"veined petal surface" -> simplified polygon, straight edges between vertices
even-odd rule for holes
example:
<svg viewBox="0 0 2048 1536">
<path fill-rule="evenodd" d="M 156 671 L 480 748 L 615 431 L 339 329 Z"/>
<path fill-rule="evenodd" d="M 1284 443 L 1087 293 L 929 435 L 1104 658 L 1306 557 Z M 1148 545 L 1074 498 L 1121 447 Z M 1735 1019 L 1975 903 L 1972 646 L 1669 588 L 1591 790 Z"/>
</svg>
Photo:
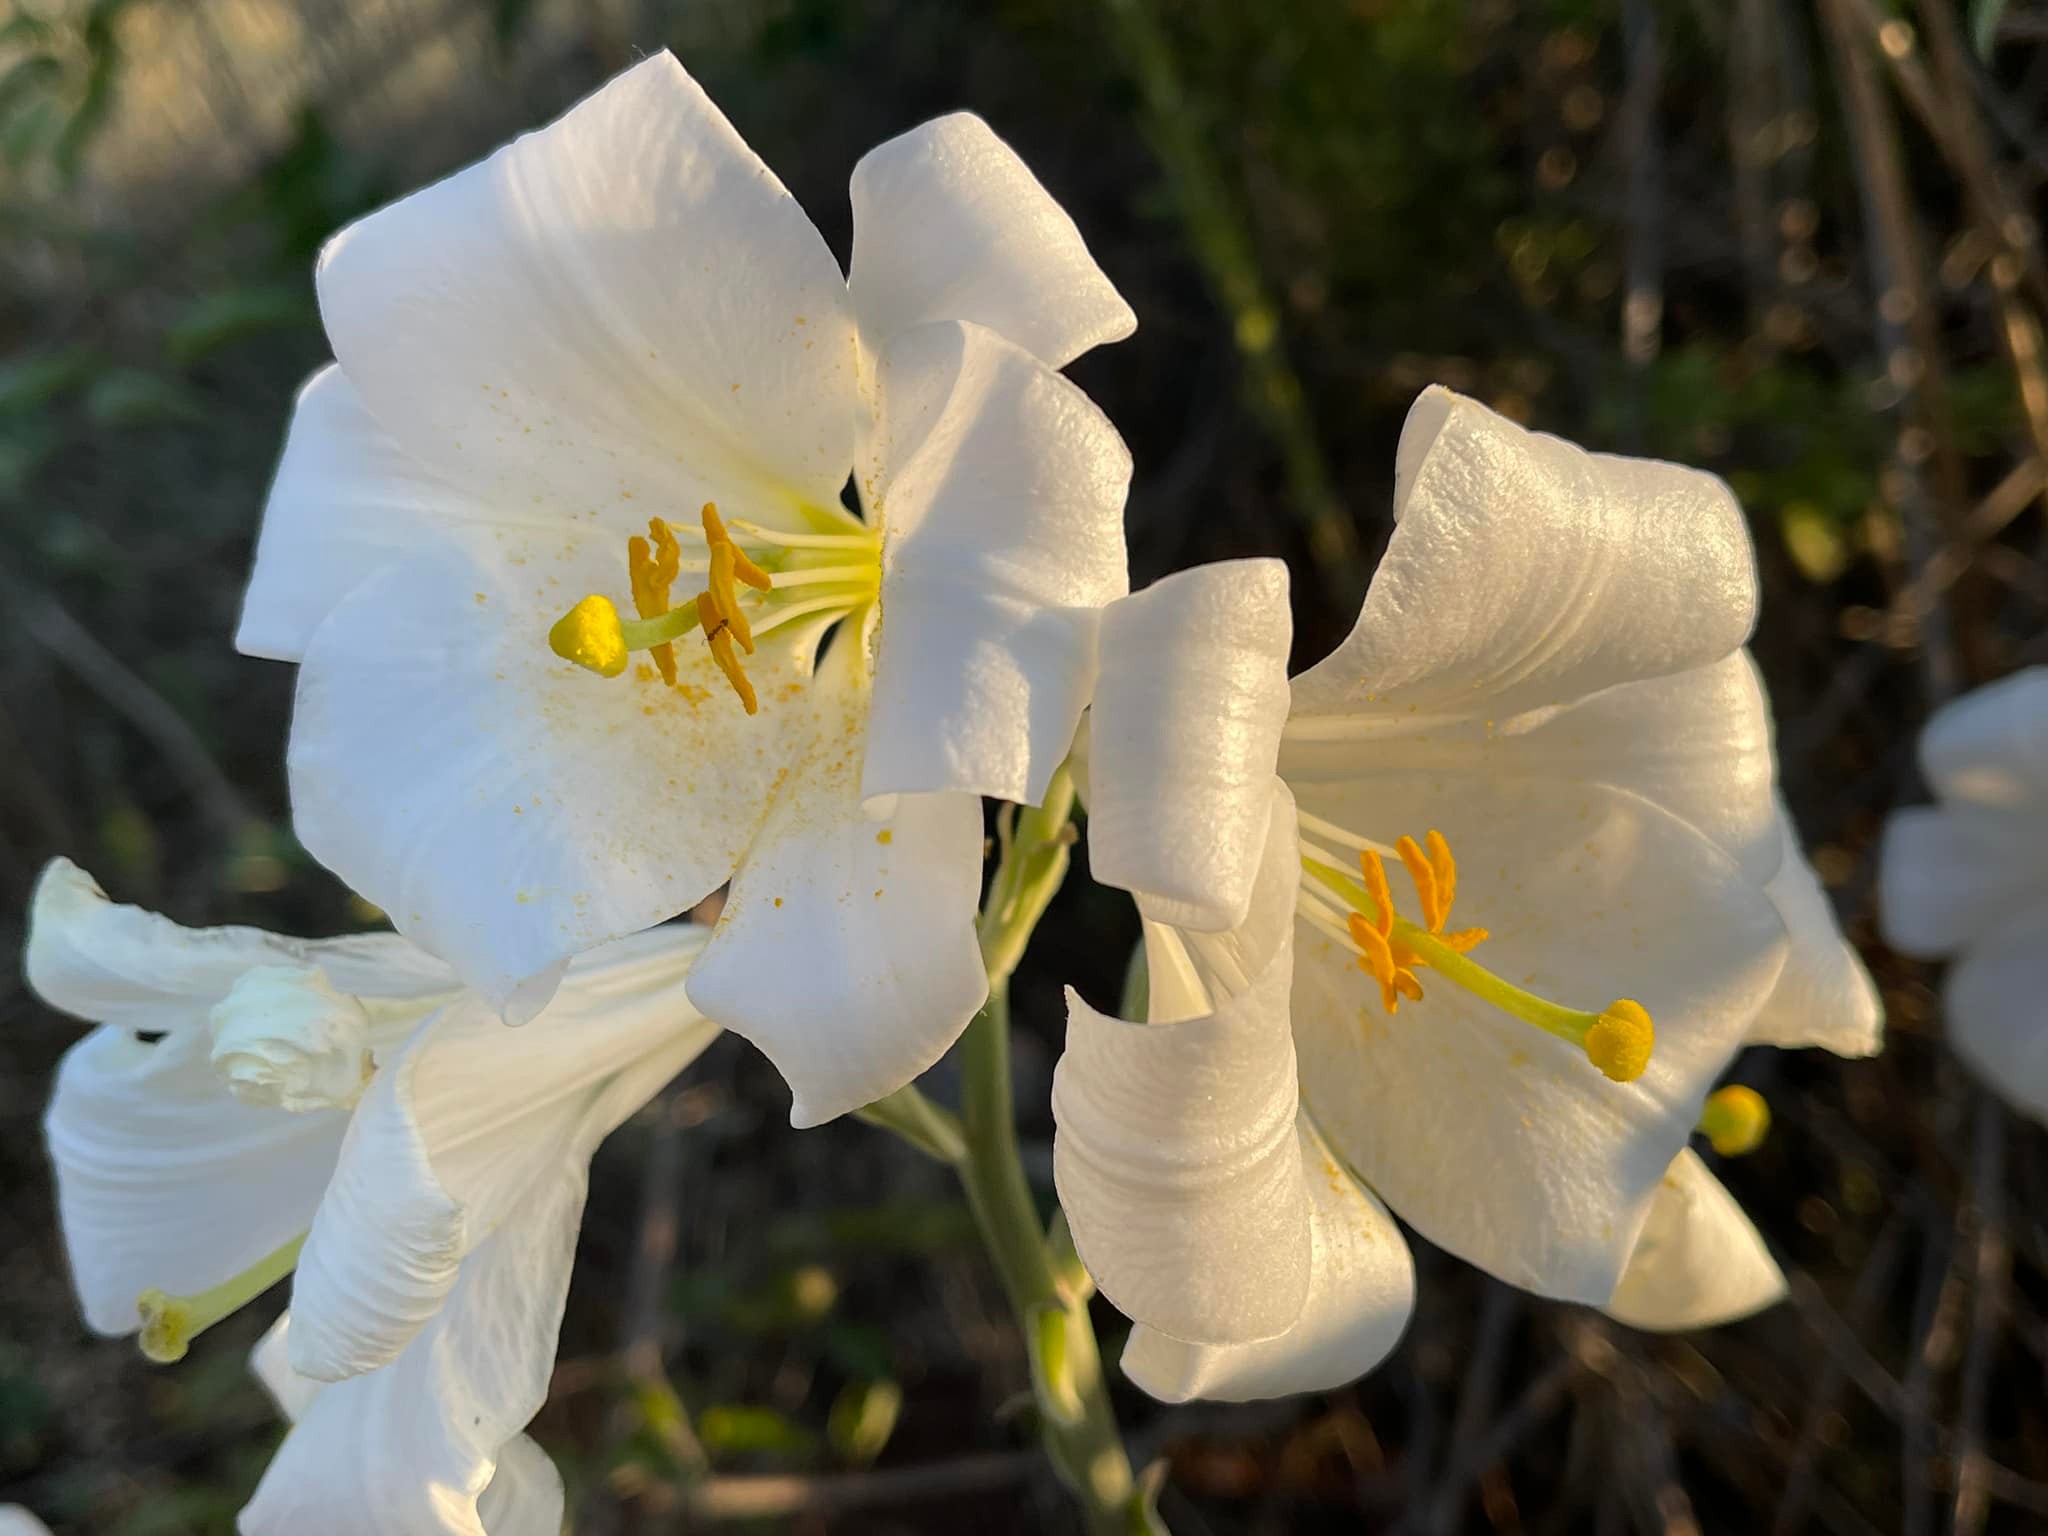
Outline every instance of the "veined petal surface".
<svg viewBox="0 0 2048 1536">
<path fill-rule="evenodd" d="M 61 857 L 44 866 L 32 897 L 24 967 L 30 987 L 49 1005 L 77 1018 L 154 1032 L 204 1026 L 207 1014 L 250 970 L 265 966 L 318 966 L 341 991 L 379 998 L 428 997 L 455 988 L 455 976 L 446 966 L 397 935 L 373 933 L 333 939 L 300 940 L 248 927 L 187 928 L 145 908 L 113 902 L 86 871 Z"/>
<path fill-rule="evenodd" d="M 301 659 L 312 633 L 345 595 L 390 561 L 431 546 L 440 533 L 470 525 L 546 526 L 555 520 L 549 511 L 524 500 L 494 502 L 474 498 L 409 455 L 370 413 L 354 386 L 335 364 L 313 374 L 297 397 L 281 460 L 268 495 L 256 555 L 235 642 L 243 653 L 292 663 Z"/>
<path fill-rule="evenodd" d="M 149 1044 L 125 1027 L 104 1024 L 73 1046 L 63 1060 L 44 1127 L 57 1182 L 59 1215 L 75 1284 L 88 1326 L 108 1336 L 132 1332 L 138 1327 L 137 1298 L 147 1288 L 185 1296 L 219 1285 L 306 1231 L 333 1169 L 348 1119 L 341 1111 L 294 1112 L 250 1107 L 232 1097 L 209 1062 L 210 1041 L 203 1029 L 180 1028 Z"/>
<path fill-rule="evenodd" d="M 630 613 L 622 552 L 610 538 L 497 529 L 450 539 L 437 554 L 390 566 L 355 590 L 314 635 L 301 672 L 288 759 L 295 827 L 306 848 L 385 911 L 401 931 L 444 957 L 494 1006 L 519 1023 L 546 1002 L 569 956 L 667 919 L 693 905 L 728 879 L 766 811 L 782 749 L 781 736 L 810 672 L 810 645 L 784 631 L 765 636 L 749 667 L 761 694 L 761 714 L 746 716 L 701 643 L 676 646 L 681 687 L 667 688 L 649 663 L 603 679 L 552 654 L 548 627 L 586 592 L 608 593 Z"/>
<path fill-rule="evenodd" d="M 565 1502 L 559 1477 L 540 1449 L 518 1432 L 546 1400 L 585 1192 L 584 1158 L 562 1157 L 524 1197 L 517 1218 L 501 1226 L 464 1259 L 447 1302 L 388 1365 L 314 1391 L 239 1520 L 242 1536 L 490 1536 L 558 1536 Z M 286 1353 L 297 1354 L 296 1324 Z"/>
<path fill-rule="evenodd" d="M 1289 699 L 1285 670 L 1291 633 L 1286 566 L 1275 559 L 1210 564 L 1175 574 L 1104 609 L 1090 736 L 1088 830 L 1091 874 L 1099 882 L 1146 895 L 1148 916 L 1186 929 L 1225 930 L 1245 922 L 1266 839 L 1270 791 Z"/>
<path fill-rule="evenodd" d="M 396 1357 L 443 1305 L 470 1253 L 523 1211 L 533 1192 L 563 1160 L 586 1161 L 601 1138 L 700 1053 L 717 1032 L 690 1007 L 681 979 L 704 942 L 703 929 L 672 925 L 617 942 L 578 960 L 553 1004 L 522 1030 L 510 1033 L 489 1009 L 472 999 L 453 1005 L 422 1026 L 395 1059 L 379 1071 L 358 1107 L 300 1259 L 293 1294 L 293 1367 L 319 1380 L 337 1380 L 375 1369 Z"/>
<path fill-rule="evenodd" d="M 1134 1320 L 1190 1343 L 1239 1344 L 1276 1336 L 1295 1323 L 1308 1295 L 1311 1257 L 1309 1188 L 1294 1130 L 1298 1090 L 1287 1016 L 1292 947 L 1284 942 L 1247 991 L 1218 999 L 1209 1015 L 1176 1023 L 1140 1024 L 1102 1015 L 1069 989 L 1067 1044 L 1054 1076 L 1055 1178 L 1078 1252 L 1106 1296 Z"/>
<path fill-rule="evenodd" d="M 1745 1317 L 1783 1300 L 1787 1289 L 1785 1278 L 1760 1235 L 1737 1201 L 1689 1148 L 1675 1157 L 1656 1193 L 1622 1280 L 1603 1310 L 1627 1326 L 1654 1332 L 1676 1332 L 1715 1326 Z"/>
<path fill-rule="evenodd" d="M 930 321 L 962 320 L 994 330 L 1056 370 L 1097 345 L 1124 339 L 1136 329 L 1136 316 L 1093 259 L 1073 221 L 1016 154 L 979 116 L 957 112 L 922 125 L 869 151 L 855 167 L 851 184 L 855 240 L 848 283 L 862 338 L 877 350 L 902 331 Z"/>
<path fill-rule="evenodd" d="M 1529 432 L 1470 400 L 1434 386 L 1421 394 L 1409 414 L 1397 454 L 1394 533 L 1350 638 L 1293 684 L 1296 715 L 1443 714 L 1496 719 L 1585 697 L 1613 685 L 1663 676 L 1719 661 L 1742 644 L 1754 622 L 1759 592 L 1753 548 L 1739 508 L 1724 483 L 1703 472 L 1665 463 L 1593 454 L 1554 437 Z"/>
<path fill-rule="evenodd" d="M 957 790 L 1030 804 L 1039 801 L 1068 748 L 1094 682 L 1098 609 L 1129 590 L 1121 519 L 1131 471 L 1131 456 L 1105 417 L 1077 388 L 1028 353 L 980 326 L 941 322 L 904 332 L 882 353 L 878 367 L 879 414 L 865 498 L 884 524 L 882 606 L 863 794 Z"/>
<path fill-rule="evenodd" d="M 1285 1332 L 1264 1341 L 1231 1345 L 1190 1345 L 1142 1324 L 1134 1328 L 1121 1358 L 1122 1370 L 1133 1383 L 1160 1401 L 1245 1401 L 1334 1388 L 1362 1376 L 1392 1353 L 1413 1311 L 1415 1280 L 1412 1256 L 1395 1222 L 1377 1198 L 1337 1162 L 1304 1113 L 1295 1128 L 1310 1197 L 1311 1279 L 1302 1312 Z"/>
<path fill-rule="evenodd" d="M 1766 895 L 1707 837 L 1636 796 L 1598 787 L 1444 776 L 1291 784 L 1303 809 L 1384 841 L 1419 826 L 1439 826 L 1460 858 L 1456 921 L 1491 930 L 1472 958 L 1514 984 L 1568 1007 L 1598 1011 L 1619 997 L 1639 1001 L 1656 1021 L 1655 1048 L 1645 1075 L 1630 1084 L 1610 1082 L 1577 1048 L 1499 1010 L 1427 969 L 1418 972 L 1426 999 L 1389 1016 L 1349 951 L 1317 929 L 1301 928 L 1293 1008 L 1304 1098 L 1331 1144 L 1403 1220 L 1443 1247 L 1510 1283 L 1546 1295 L 1601 1304 L 1612 1294 L 1665 1169 L 1690 1136 L 1706 1094 L 1732 1057 L 1784 965 L 1785 929 Z"/>
<path fill-rule="evenodd" d="M 793 749 L 788 778 L 734 883 L 711 943 L 686 983 L 692 1001 L 706 1016 L 746 1037 L 768 1056 L 792 1088 L 791 1124 L 813 1126 L 863 1106 L 913 1080 L 944 1054 L 987 997 L 987 977 L 974 928 L 981 874 L 983 828 L 980 802 L 972 795 L 947 793 L 892 796 L 885 817 L 864 812 L 860 787 L 865 690 L 852 636 L 842 633 L 820 666 L 811 734 Z"/>
<path fill-rule="evenodd" d="M 1609 688 L 1557 708 L 1498 718 L 1442 717 L 1370 709 L 1353 715 L 1298 717 L 1289 724 L 1281 756 L 1282 775 L 1307 781 L 1380 774 L 1438 774 L 1545 782 L 1559 786 L 1602 785 L 1638 795 L 1683 820 L 1724 849 L 1757 885 L 1773 879 L 1786 853 L 1775 793 L 1775 765 L 1769 709 L 1755 665 L 1745 651 L 1735 651 L 1706 666 Z"/>
<path fill-rule="evenodd" d="M 802 210 L 670 53 L 660 53 L 627 70 L 548 127 L 521 137 L 488 159 L 353 223 L 326 246 L 316 276 L 323 319 L 339 362 L 374 416 L 412 456 L 486 505 L 540 509 L 560 522 L 624 528 L 656 513 L 686 522 L 704 500 L 728 514 L 793 526 L 834 510 L 852 461 L 857 359 L 850 304 L 836 262 Z"/>
</svg>

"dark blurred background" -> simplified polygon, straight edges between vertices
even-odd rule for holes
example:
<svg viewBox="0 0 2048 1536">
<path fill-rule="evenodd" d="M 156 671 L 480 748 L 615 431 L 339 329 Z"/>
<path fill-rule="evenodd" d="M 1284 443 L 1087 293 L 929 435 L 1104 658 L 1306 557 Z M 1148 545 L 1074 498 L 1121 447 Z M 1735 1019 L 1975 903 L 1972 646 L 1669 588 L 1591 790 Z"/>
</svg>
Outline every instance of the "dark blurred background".
<svg viewBox="0 0 2048 1536">
<path fill-rule="evenodd" d="M 1876 946 L 1871 852 L 1885 810 L 1917 794 L 1910 744 L 1932 699 L 2048 655 L 2048 400 L 2039 343 L 2048 285 L 2034 219 L 2048 162 L 2048 6 L 1940 0 L 644 0 L 19 0 L 0 12 L 0 948 L 10 951 L 39 864 L 67 853 L 116 894 L 195 924 L 242 920 L 317 935 L 376 921 L 292 842 L 281 767 L 292 674 L 231 651 L 241 580 L 295 383 L 325 357 L 309 274 L 319 242 L 340 223 L 550 117 L 641 53 L 671 46 L 846 254 L 846 177 L 861 150 L 936 113 L 971 107 L 1011 141 L 1072 212 L 1142 326 L 1072 370 L 1128 436 L 1139 464 L 1129 523 L 1135 583 L 1205 558 L 1278 552 L 1294 567 L 1298 665 L 1343 635 L 1387 531 L 1393 445 L 1408 400 L 1433 379 L 1595 446 L 1681 458 L 1727 476 L 1752 517 L 1768 594 L 1757 649 L 1776 701 L 1786 788 L 1824 878 L 1888 996 L 1891 1049 L 1869 1064 L 1755 1051 L 1738 1068 L 1775 1106 L 1770 1142 L 1723 1172 L 1793 1277 L 1787 1305 L 1717 1333 L 1660 1339 L 1509 1292 L 1419 1245 L 1421 1306 L 1400 1352 L 1356 1388 L 1259 1406 L 1162 1409 L 1116 1383 L 1136 1456 L 1165 1461 L 1174 1531 L 1909 1532 L 2048 1530 L 2048 1143 L 1975 1092 L 1942 1051 L 1931 979 Z M 600 1154 L 553 1394 L 534 1430 L 568 1477 L 575 1530 L 1062 1531 L 1070 1516 L 1030 1445 L 1023 1360 L 966 1214 L 942 1169 L 854 1122 L 794 1135 L 774 1072 L 729 1039 Z M 36 1006 L 10 972 L 0 984 L 0 1500 L 31 1504 L 61 1533 L 226 1532 L 281 1432 L 242 1367 L 271 1303 L 218 1328 L 169 1371 L 83 1332 L 68 1292 L 36 1119 L 74 1025 Z M 1019 981 L 1018 1083 L 1029 1167 L 1051 1201 L 1046 1095 L 1065 979 L 1112 1001 L 1135 920 L 1076 872 Z M 1112 1358 L 1124 1325 L 1098 1310 Z"/>
</svg>

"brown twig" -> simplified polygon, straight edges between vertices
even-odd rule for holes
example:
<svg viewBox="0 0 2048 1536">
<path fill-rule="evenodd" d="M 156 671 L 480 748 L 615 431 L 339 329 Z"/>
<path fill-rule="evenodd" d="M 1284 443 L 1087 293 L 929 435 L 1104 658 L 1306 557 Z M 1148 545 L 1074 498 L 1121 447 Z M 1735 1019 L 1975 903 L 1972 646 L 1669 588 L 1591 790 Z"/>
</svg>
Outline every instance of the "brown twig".
<svg viewBox="0 0 2048 1536">
<path fill-rule="evenodd" d="M 1963 519 L 1961 467 L 1947 426 L 1937 324 L 1894 123 L 1859 30 L 1852 0 L 1821 0 L 1851 143 L 1869 243 L 1874 321 L 1883 373 L 1898 429 L 1886 475 L 1887 499 L 1898 509 L 1909 567 L 1917 573 Z M 1979 671 L 1972 629 L 1957 631 L 1946 614 L 1935 613 L 1925 623 L 1922 661 L 1929 692 L 1944 697 Z M 1931 502 L 1923 467 L 1932 458 L 1938 495 Z"/>
<path fill-rule="evenodd" d="M 27 632 L 81 682 L 134 727 L 184 781 L 197 806 L 223 840 L 234 846 L 261 822 L 184 719 L 163 698 L 49 594 L 31 590 L 7 573 L 0 571 L 0 586 L 16 609 Z"/>
<path fill-rule="evenodd" d="M 816 1517 L 978 1493 L 1027 1481 L 1047 1470 L 1044 1458 L 1036 1452 L 1000 1452 L 975 1455 L 930 1465 L 818 1476 L 772 1475 L 714 1477 L 682 1489 L 676 1502 L 677 1512 L 685 1518 L 713 1522 L 749 1520 L 785 1520 L 800 1516 Z"/>
<path fill-rule="evenodd" d="M 1849 1374 L 1842 1363 L 1832 1357 L 1823 1370 L 1810 1396 L 1771 1529 L 1778 1536 L 1788 1536 L 1802 1528 L 1815 1499 L 1820 1459 L 1824 1447 L 1823 1426 L 1833 1413 Z M 1870 1325 L 1888 1292 L 1903 1254 L 1911 1210 L 1907 1205 L 1894 1210 L 1877 1236 L 1853 1287 L 1842 1320 L 1853 1335 Z"/>
<path fill-rule="evenodd" d="M 1984 1448 L 1984 1419 L 1992 1365 L 2004 1321 L 2004 1297 L 2011 1265 L 2011 1250 L 2005 1233 L 2004 1186 L 2005 1119 L 2003 1108 L 1993 1094 L 1978 1090 L 1971 1201 L 1967 1211 L 1974 1241 L 1972 1247 L 1974 1291 L 1970 1333 L 1965 1355 L 1958 1413 L 1955 1490 L 1950 1523 L 1951 1536 L 1974 1536 L 1983 1528 L 1991 1495 L 1988 1460 Z"/>
</svg>

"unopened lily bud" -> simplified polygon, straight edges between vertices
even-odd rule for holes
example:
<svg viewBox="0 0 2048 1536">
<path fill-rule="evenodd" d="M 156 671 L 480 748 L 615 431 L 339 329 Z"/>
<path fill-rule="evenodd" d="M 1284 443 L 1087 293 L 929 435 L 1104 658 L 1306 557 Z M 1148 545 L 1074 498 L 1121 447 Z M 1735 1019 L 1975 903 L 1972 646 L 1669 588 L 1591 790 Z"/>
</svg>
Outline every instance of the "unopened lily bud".
<svg viewBox="0 0 2048 1536">
<path fill-rule="evenodd" d="M 297 1111 L 353 1106 L 369 1079 L 373 1061 L 366 1042 L 370 1019 L 360 999 L 335 989 L 319 967 L 265 966 L 246 972 L 210 1014 L 213 1043 L 211 1061 L 235 1096 L 247 1104 Z"/>
</svg>

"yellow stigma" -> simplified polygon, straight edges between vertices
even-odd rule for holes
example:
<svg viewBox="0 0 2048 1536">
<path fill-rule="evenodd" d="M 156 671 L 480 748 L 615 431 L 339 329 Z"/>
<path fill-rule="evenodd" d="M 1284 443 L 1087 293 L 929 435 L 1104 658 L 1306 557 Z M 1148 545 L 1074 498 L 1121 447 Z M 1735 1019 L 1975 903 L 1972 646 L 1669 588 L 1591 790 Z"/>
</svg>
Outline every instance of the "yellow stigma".
<svg viewBox="0 0 2048 1536">
<path fill-rule="evenodd" d="M 617 677 L 625 670 L 628 650 L 619 616 L 613 604 L 602 595 L 592 594 L 582 599 L 550 629 L 548 642 L 556 655 L 606 677 Z"/>
<path fill-rule="evenodd" d="M 1771 1117 L 1767 1102 L 1754 1090 L 1744 1085 L 1729 1085 L 1715 1091 L 1707 1100 L 1697 1126 L 1708 1139 L 1715 1152 L 1724 1157 L 1742 1156 L 1754 1150 L 1762 1143 L 1769 1129 Z"/>
<path fill-rule="evenodd" d="M 550 646 L 558 656 L 610 678 L 622 675 L 629 652 L 647 650 L 666 685 L 681 686 L 674 643 L 699 628 L 711 655 L 749 715 L 758 711 L 758 698 L 739 657 L 755 654 L 756 634 L 802 617 L 825 622 L 873 602 L 879 587 L 879 542 L 876 535 L 842 512 L 839 525 L 857 532 L 792 533 L 735 523 L 752 542 L 776 548 L 774 575 L 741 549 L 712 502 L 700 509 L 705 558 L 685 566 L 676 529 L 659 517 L 649 520 L 647 537 L 632 535 L 627 544 L 628 579 L 637 619 L 622 621 L 611 601 L 596 593 L 583 599 L 550 630 Z M 673 607 L 670 589 L 685 568 L 706 573 L 706 586 L 689 602 Z M 784 599 L 759 625 L 742 604 L 750 599 L 762 606 Z"/>
<path fill-rule="evenodd" d="M 136 1298 L 140 1327 L 138 1341 L 143 1355 L 155 1363 L 169 1364 L 185 1357 L 192 1339 L 263 1293 L 294 1269 L 306 1236 L 302 1234 L 215 1287 L 189 1296 L 172 1296 L 157 1288 L 146 1289 Z"/>
<path fill-rule="evenodd" d="M 1467 955 L 1490 936 L 1484 927 L 1446 931 L 1456 893 L 1457 867 L 1445 837 L 1432 828 L 1424 845 L 1404 835 L 1394 848 L 1415 887 L 1424 922 L 1417 925 L 1397 915 L 1382 853 L 1370 844 L 1359 849 L 1360 880 L 1353 880 L 1312 845 L 1305 843 L 1301 866 L 1312 883 L 1303 885 L 1302 915 L 1352 948 L 1359 968 L 1378 981 L 1383 1008 L 1392 1015 L 1403 998 L 1420 1003 L 1424 995 L 1416 970 L 1427 968 L 1511 1016 L 1577 1045 L 1603 1074 L 1616 1082 L 1632 1082 L 1646 1070 L 1654 1046 L 1654 1027 L 1647 1009 L 1632 999 L 1619 999 L 1598 1013 L 1566 1008 L 1509 983 Z M 1342 830 L 1304 816 L 1324 836 Z M 1341 903 L 1341 910 L 1332 910 L 1331 894 Z"/>
<path fill-rule="evenodd" d="M 1630 999 L 1618 999 L 1609 1005 L 1588 1030 L 1583 1041 L 1583 1047 L 1589 1060 L 1614 1082 L 1629 1082 L 1639 1078 L 1648 1066 L 1654 1045 L 1654 1027 L 1650 1015 L 1640 1004 Z"/>
</svg>

